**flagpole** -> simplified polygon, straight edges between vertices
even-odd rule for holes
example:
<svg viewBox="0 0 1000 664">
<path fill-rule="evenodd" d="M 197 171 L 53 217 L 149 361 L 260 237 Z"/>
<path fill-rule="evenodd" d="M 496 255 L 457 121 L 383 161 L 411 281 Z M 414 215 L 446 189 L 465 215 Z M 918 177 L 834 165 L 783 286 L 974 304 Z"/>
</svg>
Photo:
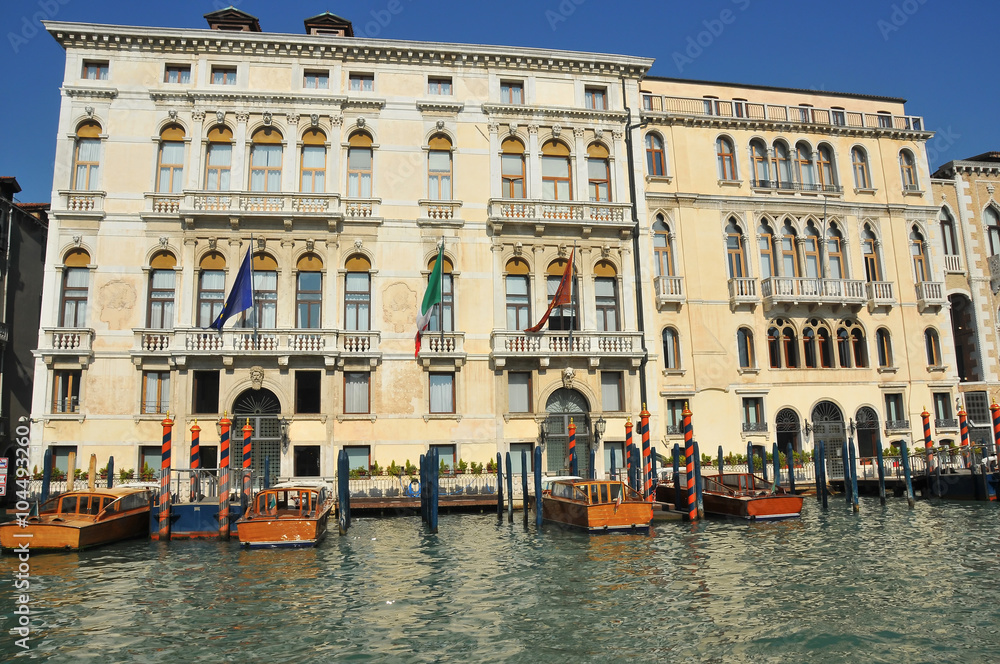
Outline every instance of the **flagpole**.
<svg viewBox="0 0 1000 664">
<path fill-rule="evenodd" d="M 257 345 L 258 335 L 258 320 L 256 304 L 256 292 L 253 281 L 253 236 L 251 232 L 250 239 L 250 244 L 248 250 L 250 253 L 250 285 L 252 305 L 252 313 L 254 325 L 254 345 Z"/>
<path fill-rule="evenodd" d="M 440 347 L 442 353 L 444 350 L 444 275 L 443 268 L 445 241 L 445 237 L 442 235 L 438 259 L 441 263 L 440 296 L 439 311 L 440 321 Z"/>
<path fill-rule="evenodd" d="M 575 255 L 576 243 L 574 240 L 574 245 L 570 260 L 569 291 L 570 295 L 569 302 L 572 314 L 572 321 L 569 331 L 569 344 L 571 350 L 573 346 L 572 332 L 577 320 L 577 308 L 574 304 L 573 295 L 573 290 L 575 266 Z"/>
</svg>

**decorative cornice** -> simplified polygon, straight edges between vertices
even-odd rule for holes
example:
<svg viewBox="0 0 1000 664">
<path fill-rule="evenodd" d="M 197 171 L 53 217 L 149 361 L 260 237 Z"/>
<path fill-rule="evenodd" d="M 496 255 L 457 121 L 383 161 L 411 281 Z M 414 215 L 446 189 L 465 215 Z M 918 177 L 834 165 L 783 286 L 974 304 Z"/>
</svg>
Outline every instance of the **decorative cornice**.
<svg viewBox="0 0 1000 664">
<path fill-rule="evenodd" d="M 568 123 L 576 121 L 589 121 L 594 124 L 601 123 L 624 123 L 628 117 L 627 113 L 620 111 L 602 111 L 584 108 L 535 106 L 484 103 L 482 107 L 485 114 L 499 118 L 547 119 L 553 121 L 562 120 Z"/>
<path fill-rule="evenodd" d="M 72 86 L 64 85 L 61 90 L 67 97 L 82 98 L 109 99 L 113 99 L 117 97 L 119 93 L 117 88 L 88 87 L 82 86 Z"/>
<path fill-rule="evenodd" d="M 431 100 L 416 100 L 416 108 L 422 112 L 430 112 L 454 114 L 460 113 L 464 109 L 464 104 L 459 102 L 455 102 Z"/>
<path fill-rule="evenodd" d="M 661 112 L 641 111 L 640 120 L 653 125 L 667 126 L 712 127 L 723 129 L 743 129 L 780 132 L 791 132 L 846 136 L 860 136 L 906 140 L 928 140 L 934 136 L 934 132 L 930 131 L 875 127 L 861 127 L 823 124 L 819 123 L 804 123 L 776 120 L 741 118 L 726 116 L 683 115 Z"/>
<path fill-rule="evenodd" d="M 343 110 L 380 110 L 384 108 L 386 104 L 385 99 L 369 98 L 347 97 L 340 105 Z"/>
<path fill-rule="evenodd" d="M 198 90 L 180 91 L 150 90 L 149 95 L 152 101 L 159 103 L 184 103 L 210 107 L 239 105 L 244 106 L 272 107 L 281 105 L 286 106 L 318 106 L 323 107 L 338 106 L 342 108 L 349 102 L 346 96 L 325 96 L 289 93 L 267 92 Z"/>
</svg>

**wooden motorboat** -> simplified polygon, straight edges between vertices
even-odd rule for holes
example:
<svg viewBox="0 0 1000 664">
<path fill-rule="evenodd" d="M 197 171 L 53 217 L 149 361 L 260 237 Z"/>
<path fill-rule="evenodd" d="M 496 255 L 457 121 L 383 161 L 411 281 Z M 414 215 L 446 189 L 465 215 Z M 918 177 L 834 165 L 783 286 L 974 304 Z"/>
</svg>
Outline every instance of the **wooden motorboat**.
<svg viewBox="0 0 1000 664">
<path fill-rule="evenodd" d="M 147 535 L 149 530 L 151 491 L 144 487 L 121 488 L 72 491 L 53 497 L 40 507 L 38 516 L 29 516 L 26 520 L 0 524 L 0 548 L 11 549 L 27 543 L 30 550 L 77 550 Z"/>
<path fill-rule="evenodd" d="M 702 476 L 703 486 L 703 502 L 705 514 L 709 514 L 755 520 L 782 519 L 800 516 L 803 503 L 802 496 L 792 494 L 780 486 L 766 482 L 761 478 L 749 473 L 716 473 Z"/>
<path fill-rule="evenodd" d="M 590 532 L 629 530 L 648 530 L 652 517 L 652 503 L 643 500 L 642 496 L 621 481 L 602 480 L 561 479 L 551 482 L 549 492 L 543 492 L 542 503 L 544 520 L 584 529 Z"/>
<path fill-rule="evenodd" d="M 301 547 L 314 546 L 326 535 L 328 519 L 334 505 L 333 497 L 325 485 L 293 484 L 289 483 L 262 490 L 254 497 L 247 511 L 237 522 L 237 533 L 241 545 L 253 548 L 282 547 Z"/>
</svg>

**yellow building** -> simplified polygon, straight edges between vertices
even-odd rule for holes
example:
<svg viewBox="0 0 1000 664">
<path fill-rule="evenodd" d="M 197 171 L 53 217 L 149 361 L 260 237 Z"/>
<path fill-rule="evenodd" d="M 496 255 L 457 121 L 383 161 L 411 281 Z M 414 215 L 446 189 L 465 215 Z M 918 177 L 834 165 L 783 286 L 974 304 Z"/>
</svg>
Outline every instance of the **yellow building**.
<svg viewBox="0 0 1000 664">
<path fill-rule="evenodd" d="M 305 21 L 306 35 L 264 34 L 253 17 L 231 8 L 207 15 L 210 30 L 46 23 L 66 52 L 33 410 L 33 464 L 51 446 L 60 466 L 70 451 L 114 458 L 119 469 L 159 463 L 160 422 L 168 411 L 175 422 L 175 466 L 186 466 L 189 427 L 200 420 L 204 465 L 216 463 L 221 414 L 252 424 L 255 469 L 269 456 L 274 476 L 331 476 L 342 448 L 353 466 L 410 462 L 435 445 L 449 464 L 545 446 L 546 472 L 564 471 L 569 422 L 577 426 L 579 450 L 595 447 L 597 471 L 607 471 L 612 448 L 620 461 L 626 421 L 648 405 L 652 439 L 661 452 L 678 438 L 679 410 L 689 401 L 704 451 L 777 441 L 803 450 L 816 436 L 835 444 L 855 423 L 863 456 L 876 438 L 918 435 L 922 405 L 955 397 L 955 358 L 944 285 L 946 268 L 923 143 L 931 135 L 898 99 L 649 78 L 650 59 L 550 50 L 354 38 L 350 22 L 327 13 Z M 210 329 L 248 252 L 253 260 L 256 305 L 218 332 Z M 443 241 L 443 299 L 414 357 L 417 311 Z M 540 320 L 572 259 L 572 301 L 554 310 L 539 334 L 523 331 Z"/>
</svg>

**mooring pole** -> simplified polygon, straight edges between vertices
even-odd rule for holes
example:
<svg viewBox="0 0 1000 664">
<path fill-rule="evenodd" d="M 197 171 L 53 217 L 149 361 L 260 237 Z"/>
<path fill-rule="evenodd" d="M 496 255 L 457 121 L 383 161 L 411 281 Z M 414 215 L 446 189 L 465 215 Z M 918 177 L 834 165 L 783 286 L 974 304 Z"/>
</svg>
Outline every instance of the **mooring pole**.
<svg viewBox="0 0 1000 664">
<path fill-rule="evenodd" d="M 596 449 L 592 446 L 590 446 L 589 451 L 589 472 L 588 474 L 589 478 L 593 480 L 596 479 Z"/>
<path fill-rule="evenodd" d="M 885 477 L 884 464 L 884 459 L 882 445 L 880 440 L 876 440 L 875 444 L 878 468 L 879 490 L 880 501 L 882 505 L 886 505 Z"/>
<path fill-rule="evenodd" d="M 498 495 L 497 508 L 497 514 L 498 520 L 502 521 L 504 504 L 503 487 L 503 472 L 502 468 L 503 462 L 501 453 L 497 452 L 496 458 L 497 488 Z"/>
<path fill-rule="evenodd" d="M 766 447 L 762 444 L 760 450 L 761 448 L 762 472 L 762 478 L 766 484 L 768 480 L 768 463 L 766 457 Z"/>
<path fill-rule="evenodd" d="M 853 512 L 859 513 L 858 483 L 856 461 L 856 451 L 852 437 L 849 444 L 849 452 L 851 468 L 851 482 L 850 493 L 851 495 Z"/>
<path fill-rule="evenodd" d="M 264 459 L 263 468 L 262 488 L 266 489 L 270 487 L 270 460 L 269 455 L 265 455 Z"/>
<path fill-rule="evenodd" d="M 200 488 L 199 484 L 200 452 L 200 427 L 195 420 L 190 429 L 191 433 L 190 462 L 190 478 L 189 482 L 190 502 L 194 503 L 199 500 Z"/>
<path fill-rule="evenodd" d="M 658 464 L 656 447 L 651 447 L 650 466 L 652 478 L 651 479 L 651 490 L 650 501 L 655 501 L 655 495 L 658 484 Z"/>
<path fill-rule="evenodd" d="M 991 404 L 990 409 L 993 428 L 994 444 L 993 455 L 997 457 L 996 461 L 1000 462 L 1000 406 L 994 400 Z M 1000 463 L 995 466 L 1000 470 Z"/>
<path fill-rule="evenodd" d="M 43 474 L 40 500 L 43 505 L 47 502 L 50 491 L 53 462 L 53 453 L 51 448 L 45 450 L 43 457 Z"/>
<path fill-rule="evenodd" d="M 701 461 L 700 448 L 696 440 L 693 441 L 694 455 L 694 467 L 696 495 L 696 505 L 697 515 L 700 520 L 704 517 L 703 494 L 703 486 L 701 470 Z"/>
<path fill-rule="evenodd" d="M 97 468 L 97 461 L 96 454 L 91 454 L 90 461 L 88 468 L 88 491 L 94 491 L 96 482 Z"/>
<path fill-rule="evenodd" d="M 251 436 L 254 428 L 249 424 L 249 418 L 247 418 L 244 427 L 242 428 L 243 436 L 243 454 L 241 503 L 244 514 L 249 507 L 252 496 L 251 477 L 250 469 L 252 464 L 251 447 Z"/>
<path fill-rule="evenodd" d="M 846 498 L 846 503 L 849 507 L 852 503 L 851 490 L 850 475 L 850 471 L 848 467 L 849 456 L 847 440 L 842 440 L 842 461 L 844 485 L 844 494 Z"/>
<path fill-rule="evenodd" d="M 535 496 L 536 526 L 541 527 L 543 519 L 542 486 L 542 448 L 539 446 L 534 448 L 534 484 Z"/>
<path fill-rule="evenodd" d="M 926 468 L 926 480 L 927 488 L 926 492 L 928 497 L 932 496 L 935 488 L 933 485 L 933 467 L 934 463 L 933 444 L 931 437 L 929 417 L 929 412 L 924 408 L 921 414 L 926 452 L 925 460 Z"/>
<path fill-rule="evenodd" d="M 824 510 L 828 509 L 828 493 L 827 462 L 827 454 L 824 440 L 820 442 L 820 446 L 822 459 L 821 461 L 822 477 L 821 481 L 822 501 L 822 505 Z"/>
<path fill-rule="evenodd" d="M 568 451 L 570 459 L 570 475 L 578 476 L 578 466 L 576 444 L 576 435 L 577 427 L 571 417 L 568 429 Z"/>
<path fill-rule="evenodd" d="M 694 464 L 694 443 L 693 436 L 692 413 L 685 402 L 685 407 L 682 412 L 685 447 L 687 491 L 687 504 L 685 509 L 690 521 L 695 521 L 697 518 L 697 501 L 695 485 Z"/>
<path fill-rule="evenodd" d="M 430 532 L 435 535 L 438 531 L 439 481 L 440 466 L 439 457 L 439 450 L 435 448 L 430 451 L 429 466 L 429 476 L 430 480 L 428 489 L 429 497 L 428 505 L 429 509 L 429 517 L 428 524 Z"/>
<path fill-rule="evenodd" d="M 338 508 L 338 524 L 340 535 L 345 535 L 348 528 L 347 507 L 349 499 L 349 463 L 346 450 L 341 449 L 338 454 L 337 470 Z"/>
<path fill-rule="evenodd" d="M 76 465 L 76 451 L 70 451 L 68 455 L 68 465 L 65 489 L 68 492 L 74 490 Z"/>
<path fill-rule="evenodd" d="M 114 463 L 114 457 L 110 455 L 107 467 L 107 488 L 109 489 L 113 488 L 115 464 Z"/>
<path fill-rule="evenodd" d="M 774 476 L 774 481 L 776 485 L 780 485 L 780 455 L 777 442 L 774 442 L 772 448 L 772 460 Z"/>
<path fill-rule="evenodd" d="M 675 443 L 672 450 L 672 460 L 673 458 L 672 468 L 674 484 L 674 510 L 680 512 L 683 510 L 682 501 L 682 489 L 680 483 L 679 469 L 680 455 L 680 451 L 679 444 Z"/>
<path fill-rule="evenodd" d="M 642 489 L 643 497 L 648 501 L 653 500 L 653 483 L 651 461 L 650 457 L 651 453 L 651 449 L 649 427 L 649 420 L 650 414 L 644 402 L 640 417 L 639 424 L 642 449 L 642 462 L 641 466 L 642 470 L 640 476 L 643 480 L 642 485 Z"/>
<path fill-rule="evenodd" d="M 719 444 L 717 454 L 717 461 L 718 471 L 721 476 L 724 472 L 724 461 L 723 448 Z"/>
<path fill-rule="evenodd" d="M 429 518 L 427 501 L 429 496 L 428 477 L 427 462 L 426 455 L 421 454 L 418 461 L 419 467 L 420 499 L 421 519 L 426 524 Z"/>
<path fill-rule="evenodd" d="M 642 496 L 643 490 L 643 477 L 641 453 L 639 445 L 633 445 L 632 452 L 633 465 L 632 488 Z"/>
<path fill-rule="evenodd" d="M 512 462 L 509 450 L 505 455 L 506 465 L 507 497 L 507 502 L 508 522 L 513 523 L 513 483 Z"/>
<path fill-rule="evenodd" d="M 819 441 L 814 441 L 813 459 L 817 501 L 822 502 L 821 480 L 822 474 L 820 469 L 821 457 L 821 445 Z"/>
<path fill-rule="evenodd" d="M 907 497 L 909 507 L 913 508 L 915 504 L 910 465 L 910 460 L 905 439 L 900 442 L 901 454 L 901 461 L 903 466 Z"/>
<path fill-rule="evenodd" d="M 792 495 L 796 495 L 795 480 L 795 473 L 794 450 L 792 443 L 787 443 L 786 462 L 789 478 L 789 490 Z"/>
<path fill-rule="evenodd" d="M 171 507 L 170 503 L 171 465 L 172 428 L 173 423 L 168 414 L 161 423 L 163 428 L 162 436 L 161 455 L 159 515 L 158 539 L 165 541 L 170 540 L 170 515 Z"/>
<path fill-rule="evenodd" d="M 960 427 L 960 450 L 964 467 L 971 467 L 971 459 L 969 453 L 970 447 L 969 432 L 967 414 L 963 404 L 959 409 L 957 414 L 959 419 Z"/>
<path fill-rule="evenodd" d="M 754 452 L 752 443 L 748 441 L 747 446 L 747 461 L 748 473 L 755 474 Z"/>
<path fill-rule="evenodd" d="M 529 458 L 526 451 L 522 449 L 521 454 L 522 478 L 522 508 L 525 528 L 528 524 L 529 501 L 528 482 L 528 462 Z"/>
<path fill-rule="evenodd" d="M 231 422 L 225 414 L 220 421 L 221 430 L 220 445 L 220 459 L 218 496 L 219 504 L 219 511 L 218 518 L 220 539 L 228 540 L 230 535 L 229 520 L 229 476 L 230 454 L 230 432 Z"/>
<path fill-rule="evenodd" d="M 609 479 L 615 480 L 617 473 L 616 470 L 616 456 L 614 447 L 609 448 L 610 456 L 610 466 Z"/>
</svg>

